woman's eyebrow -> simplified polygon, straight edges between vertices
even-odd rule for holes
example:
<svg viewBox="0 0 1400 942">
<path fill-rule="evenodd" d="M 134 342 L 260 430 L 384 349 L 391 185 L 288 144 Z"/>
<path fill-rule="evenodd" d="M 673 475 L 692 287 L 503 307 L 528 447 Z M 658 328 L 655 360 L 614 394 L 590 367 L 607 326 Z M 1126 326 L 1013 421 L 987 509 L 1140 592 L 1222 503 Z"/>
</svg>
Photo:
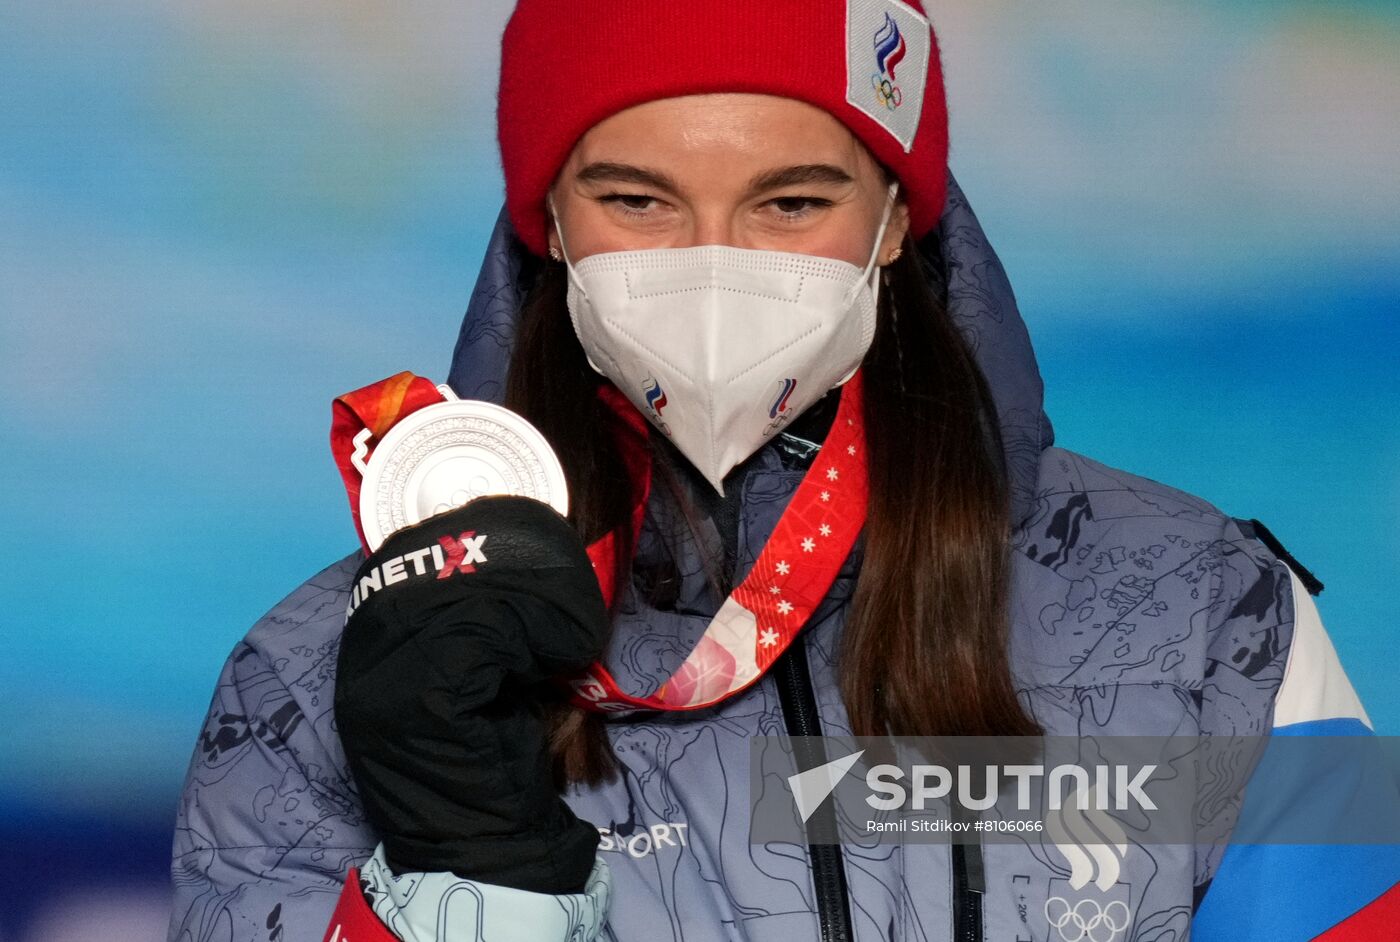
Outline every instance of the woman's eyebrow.
<svg viewBox="0 0 1400 942">
<path fill-rule="evenodd" d="M 631 165 L 612 162 L 594 162 L 583 167 L 576 176 L 578 182 L 588 183 L 611 182 L 649 187 L 675 195 L 679 193 L 680 188 L 674 180 L 663 172 L 651 170 Z"/>
<path fill-rule="evenodd" d="M 835 185 L 848 185 L 856 182 L 848 172 L 832 164 L 805 164 L 774 169 L 757 174 L 749 183 L 750 194 L 786 187 L 816 184 Z M 628 184 L 653 188 L 676 196 L 682 189 L 675 180 L 663 172 L 617 162 L 601 161 L 588 164 L 579 171 L 575 178 L 582 183 L 609 183 Z"/>
<path fill-rule="evenodd" d="M 828 164 L 808 164 L 786 167 L 764 172 L 754 177 L 749 184 L 750 194 L 785 187 L 815 184 L 838 185 L 847 185 L 855 182 L 854 178 L 844 170 L 836 166 Z"/>
</svg>

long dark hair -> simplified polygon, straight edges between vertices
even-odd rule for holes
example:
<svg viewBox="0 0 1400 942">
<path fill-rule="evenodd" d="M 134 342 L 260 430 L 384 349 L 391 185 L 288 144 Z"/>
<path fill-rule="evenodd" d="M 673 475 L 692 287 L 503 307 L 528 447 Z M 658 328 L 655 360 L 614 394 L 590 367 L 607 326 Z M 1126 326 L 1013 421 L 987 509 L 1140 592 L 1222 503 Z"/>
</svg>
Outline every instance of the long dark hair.
<svg viewBox="0 0 1400 942">
<path fill-rule="evenodd" d="M 852 731 L 859 736 L 910 735 L 1036 736 L 1041 730 L 1017 700 L 1007 655 L 1010 514 L 1007 476 L 995 408 L 986 380 L 948 312 L 936 239 L 925 256 L 913 239 L 906 239 L 901 256 L 886 268 L 876 333 L 863 365 L 870 494 L 860 575 L 844 628 L 839 667 L 841 690 Z M 557 451 L 568 477 L 572 521 L 587 542 L 621 526 L 629 511 L 627 479 L 607 428 L 612 416 L 595 395 L 601 378 L 590 368 L 568 318 L 564 265 L 545 263 L 526 275 L 536 282 L 525 304 L 508 374 L 506 404 L 538 426 Z M 601 716 L 558 702 L 550 704 L 551 746 L 559 782 L 599 783 L 616 771 Z M 631 553 L 618 553 L 617 585 L 627 586 Z"/>
</svg>

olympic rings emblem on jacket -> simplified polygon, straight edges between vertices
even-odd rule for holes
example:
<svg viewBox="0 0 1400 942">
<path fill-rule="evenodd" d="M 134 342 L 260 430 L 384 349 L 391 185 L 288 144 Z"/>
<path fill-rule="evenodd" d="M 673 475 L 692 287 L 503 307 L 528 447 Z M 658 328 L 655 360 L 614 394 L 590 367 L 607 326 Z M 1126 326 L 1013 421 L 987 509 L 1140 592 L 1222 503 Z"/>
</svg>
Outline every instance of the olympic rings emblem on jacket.
<svg viewBox="0 0 1400 942">
<path fill-rule="evenodd" d="M 1052 927 L 1056 929 L 1062 942 L 1079 942 L 1086 939 L 1090 942 L 1111 942 L 1129 926 L 1130 912 L 1126 903 L 1116 900 L 1103 907 L 1097 900 L 1085 899 L 1071 905 L 1064 897 L 1054 896 L 1047 899 L 1044 908 L 1045 917 Z"/>
</svg>

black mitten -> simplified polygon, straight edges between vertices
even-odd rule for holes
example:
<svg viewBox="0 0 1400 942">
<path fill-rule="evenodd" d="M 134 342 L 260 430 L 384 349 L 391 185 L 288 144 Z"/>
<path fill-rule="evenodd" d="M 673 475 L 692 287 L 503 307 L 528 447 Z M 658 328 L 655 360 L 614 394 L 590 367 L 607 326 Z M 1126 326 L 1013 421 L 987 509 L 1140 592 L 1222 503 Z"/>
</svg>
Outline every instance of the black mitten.
<svg viewBox="0 0 1400 942">
<path fill-rule="evenodd" d="M 554 788 L 541 703 L 545 679 L 589 664 L 601 655 L 609 622 L 604 602 L 582 542 L 567 521 L 544 503 L 524 497 L 487 496 L 391 535 L 358 571 L 341 645 L 334 707 L 339 733 L 369 821 L 383 841 L 387 861 L 394 871 L 449 871 L 473 880 L 551 894 L 581 892 L 592 867 L 598 836 L 596 828 L 576 817 Z"/>
</svg>

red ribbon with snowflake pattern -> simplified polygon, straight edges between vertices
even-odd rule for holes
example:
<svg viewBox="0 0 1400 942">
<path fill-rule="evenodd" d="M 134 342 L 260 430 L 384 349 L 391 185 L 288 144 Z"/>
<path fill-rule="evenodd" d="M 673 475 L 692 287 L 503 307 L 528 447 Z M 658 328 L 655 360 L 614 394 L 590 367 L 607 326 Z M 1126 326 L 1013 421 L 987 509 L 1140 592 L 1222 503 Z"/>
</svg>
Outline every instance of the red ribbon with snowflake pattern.
<svg viewBox="0 0 1400 942">
<path fill-rule="evenodd" d="M 862 403 L 862 378 L 859 370 L 842 388 L 837 413 L 824 443 L 789 502 L 749 574 L 722 605 L 705 632 L 678 670 L 651 695 L 640 697 L 625 694 L 603 665 L 598 662 L 570 681 L 573 704 L 585 709 L 614 713 L 641 710 L 681 711 L 707 708 L 753 685 L 795 638 L 827 594 L 865 522 L 868 495 Z"/>
</svg>

